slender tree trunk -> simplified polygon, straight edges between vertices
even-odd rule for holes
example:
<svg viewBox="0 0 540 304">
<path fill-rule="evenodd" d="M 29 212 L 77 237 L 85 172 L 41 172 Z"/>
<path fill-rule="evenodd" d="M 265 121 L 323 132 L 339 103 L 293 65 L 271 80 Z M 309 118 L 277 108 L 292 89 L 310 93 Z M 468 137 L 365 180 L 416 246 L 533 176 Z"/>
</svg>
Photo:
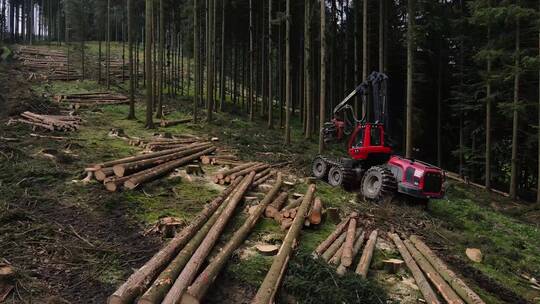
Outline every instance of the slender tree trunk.
<svg viewBox="0 0 540 304">
<path fill-rule="evenodd" d="M 249 91 L 249 95 L 248 99 L 249 107 L 249 120 L 253 122 L 254 114 L 254 102 L 253 98 L 254 92 L 254 37 L 253 14 L 253 5 L 252 0 L 249 0 Z"/>
<path fill-rule="evenodd" d="M 439 48 L 438 69 L 437 92 L 437 164 L 440 168 L 442 165 L 442 140 L 441 136 L 442 120 L 441 122 L 442 116 L 442 83 L 443 79 L 442 66 L 442 41 L 441 39 Z"/>
<path fill-rule="evenodd" d="M 134 22 L 133 17 L 133 0 L 127 0 L 127 4 L 128 18 L 127 22 L 128 24 L 128 46 L 129 74 L 130 94 L 129 99 L 130 97 L 130 103 L 129 110 L 128 119 L 135 119 L 135 77 L 134 72 L 133 51 L 134 53 L 133 44 L 133 28 Z"/>
<path fill-rule="evenodd" d="M 272 130 L 273 127 L 273 98 L 274 98 L 273 94 L 272 79 L 273 75 L 272 70 L 273 69 L 272 62 L 272 0 L 268 0 L 268 7 L 269 5 L 268 14 L 268 55 L 267 59 L 268 63 L 268 106 L 268 120 L 267 127 Z"/>
<path fill-rule="evenodd" d="M 491 142 L 491 119 L 492 113 L 491 86 L 491 79 L 492 61 L 489 54 L 487 59 L 486 86 L 486 127 L 485 134 L 486 138 L 485 159 L 485 186 L 488 191 L 491 189 L 491 151 L 492 147 Z M 487 37 L 487 42 L 489 46 L 491 37 L 491 25 L 488 20 Z M 492 1 L 488 1 L 488 5 L 490 5 Z"/>
<path fill-rule="evenodd" d="M 221 27 L 221 60 L 220 65 L 221 63 L 220 69 L 221 67 L 220 74 L 220 110 L 223 111 L 225 103 L 225 86 L 226 82 L 225 71 L 225 29 L 226 24 L 225 13 L 226 0 L 222 0 L 221 15 L 222 22 Z"/>
<path fill-rule="evenodd" d="M 107 0 L 107 22 L 106 29 L 107 27 L 106 38 L 106 77 L 107 89 L 110 89 L 110 20 L 110 0 Z"/>
<path fill-rule="evenodd" d="M 145 38 L 145 53 L 146 87 L 146 128 L 154 128 L 153 117 L 153 97 L 152 56 L 152 20 L 153 0 L 146 0 L 145 27 L 146 31 Z"/>
<path fill-rule="evenodd" d="M 513 116 L 512 139 L 511 175 L 510 186 L 509 194 L 512 199 L 517 199 L 517 190 L 518 158 L 518 128 L 519 124 L 518 107 L 519 100 L 520 70 L 520 55 L 519 57 L 520 49 L 520 21 L 518 16 L 516 22 L 515 52 L 515 58 L 514 67 L 515 71 L 514 84 Z"/>
<path fill-rule="evenodd" d="M 320 3 L 320 45 L 320 84 L 320 93 L 319 116 L 319 153 L 322 154 L 324 149 L 324 142 L 322 130 L 325 120 L 325 108 L 326 86 L 326 5 L 324 0 L 321 0 Z"/>
<path fill-rule="evenodd" d="M 368 61 L 369 57 L 368 44 L 369 27 L 368 20 L 368 0 L 363 0 L 363 12 L 362 10 L 363 18 L 363 56 L 362 60 L 363 64 L 362 75 L 362 80 L 365 81 L 368 76 Z M 367 100 L 363 103 L 362 114 L 363 118 L 368 116 L 370 110 L 370 105 Z"/>
<path fill-rule="evenodd" d="M 304 65 L 305 97 L 305 138 L 308 139 L 311 137 L 312 129 L 311 112 L 313 107 L 312 104 L 312 90 L 311 49 L 311 0 L 305 0 L 305 21 L 304 28 L 305 26 L 304 41 Z"/>
<path fill-rule="evenodd" d="M 537 204 L 540 204 L 540 128 L 538 131 L 538 168 L 537 187 Z M 539 126 L 540 124 L 540 67 L 539 70 L 539 83 L 538 81 L 539 87 L 539 98 L 538 102 L 539 110 L 538 108 Z M 538 43 L 539 58 L 540 56 L 540 29 L 539 27 L 538 39 Z M 539 12 L 540 10 L 540 0 L 539 2 Z"/>
<path fill-rule="evenodd" d="M 413 113 L 413 84 L 414 62 L 414 38 L 415 33 L 414 29 L 415 25 L 415 0 L 408 0 L 407 9 L 407 18 L 408 22 L 407 29 L 407 79 L 406 122 L 406 157 L 408 158 L 412 157 L 413 141 L 412 127 Z"/>
<path fill-rule="evenodd" d="M 164 16 L 164 9 L 163 0 L 159 0 L 159 34 L 158 59 L 158 73 L 157 78 L 158 85 L 157 83 L 158 92 L 157 97 L 158 99 L 156 113 L 156 118 L 162 118 L 163 97 L 164 75 L 164 47 L 165 39 Z"/>
<path fill-rule="evenodd" d="M 379 72 L 384 73 L 384 56 L 385 38 L 384 40 L 385 33 L 385 29 L 384 25 L 385 13 L 384 15 L 386 5 L 385 0 L 379 0 Z"/>
<path fill-rule="evenodd" d="M 290 0 L 286 0 L 286 55 L 286 61 L 285 65 L 286 71 L 286 104 L 285 127 L 285 144 L 288 145 L 291 143 L 291 129 L 290 122 L 291 118 L 292 94 L 291 66 L 291 59 L 290 50 L 291 52 L 290 43 L 291 20 L 290 5 Z"/>
<path fill-rule="evenodd" d="M 194 26 L 193 27 L 194 33 L 193 35 L 194 39 L 193 43 L 194 47 L 193 49 L 194 63 L 194 87 L 193 110 L 193 122 L 196 123 L 198 119 L 197 114 L 197 110 L 199 101 L 200 73 L 200 61 L 199 52 L 200 54 L 199 45 L 199 15 L 198 0 L 193 0 L 193 22 Z"/>
</svg>

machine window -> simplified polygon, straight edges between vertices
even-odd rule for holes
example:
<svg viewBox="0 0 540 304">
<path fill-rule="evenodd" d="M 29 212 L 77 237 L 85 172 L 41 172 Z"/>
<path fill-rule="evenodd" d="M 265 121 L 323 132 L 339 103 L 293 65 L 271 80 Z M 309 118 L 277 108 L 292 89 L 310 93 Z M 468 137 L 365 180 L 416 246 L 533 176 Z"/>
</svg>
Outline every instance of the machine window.
<svg viewBox="0 0 540 304">
<path fill-rule="evenodd" d="M 360 128 L 355 139 L 354 146 L 357 147 L 362 147 L 364 143 L 364 138 L 365 128 Z"/>
<path fill-rule="evenodd" d="M 371 146 L 380 146 L 381 144 L 381 133 L 380 128 L 377 127 L 373 128 L 372 126 L 371 131 Z"/>
<path fill-rule="evenodd" d="M 410 183 L 413 183 L 413 181 L 415 170 L 413 167 L 408 167 L 410 168 L 407 168 L 405 173 L 406 177 L 406 181 Z"/>
</svg>

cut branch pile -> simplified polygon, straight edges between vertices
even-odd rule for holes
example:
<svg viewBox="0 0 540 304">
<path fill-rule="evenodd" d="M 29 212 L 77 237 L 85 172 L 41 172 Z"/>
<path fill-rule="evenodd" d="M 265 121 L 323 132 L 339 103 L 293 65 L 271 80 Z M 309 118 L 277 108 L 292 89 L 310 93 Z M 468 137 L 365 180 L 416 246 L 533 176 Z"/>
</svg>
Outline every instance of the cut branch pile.
<svg viewBox="0 0 540 304">
<path fill-rule="evenodd" d="M 38 114 L 26 111 L 20 114 L 21 118 L 11 119 L 9 123 L 14 123 L 18 122 L 26 124 L 31 125 L 35 128 L 40 128 L 52 131 L 60 131 L 64 132 L 73 131 L 78 129 L 82 120 L 79 116 L 57 115 L 50 115 Z"/>
<path fill-rule="evenodd" d="M 104 92 L 98 92 L 96 93 L 83 93 L 75 94 L 57 95 L 55 98 L 57 102 L 66 102 L 78 106 L 106 105 L 117 104 L 124 104 L 129 102 L 128 97 L 121 94 Z"/>
<path fill-rule="evenodd" d="M 396 233 L 387 233 L 398 249 L 415 280 L 427 303 L 441 303 L 437 296 L 437 293 L 443 298 L 445 302 L 455 304 L 465 303 L 472 304 L 484 304 L 484 301 L 473 291 L 452 271 L 447 266 L 442 260 L 438 258 L 428 246 L 416 236 L 412 236 L 408 239 L 402 240 Z M 436 293 L 433 288 L 435 286 Z"/>
<path fill-rule="evenodd" d="M 257 222 L 266 207 L 278 192 L 282 184 L 282 179 L 279 174 L 272 189 L 260 203 L 257 207 L 256 212 L 252 213 L 243 224 L 224 245 L 213 259 L 207 263 L 205 269 L 200 268 L 207 262 L 210 253 L 214 248 L 228 222 L 233 216 L 238 205 L 253 183 L 255 172 L 251 172 L 247 175 L 236 179 L 193 220 L 161 250 L 152 257 L 147 263 L 132 274 L 109 298 L 109 304 L 124 303 L 133 303 L 136 299 L 138 303 L 200 303 L 206 292 L 235 250 L 242 244 Z"/>
<path fill-rule="evenodd" d="M 177 168 L 191 163 L 198 160 L 202 156 L 212 153 L 216 148 L 210 143 L 195 143 L 190 145 L 178 148 L 171 149 L 114 160 L 91 166 L 85 170 L 88 174 L 87 179 L 94 178 L 103 183 L 106 189 L 113 192 L 118 190 L 122 186 L 130 190 L 135 188 L 144 183 L 154 180 L 171 172 Z"/>
<path fill-rule="evenodd" d="M 77 80 L 82 78 L 82 75 L 77 71 L 70 67 L 68 72 L 68 60 L 67 55 L 62 51 L 27 46 L 17 48 L 14 57 L 21 61 L 24 68 L 30 72 L 29 80 L 33 79 L 48 80 Z"/>
</svg>

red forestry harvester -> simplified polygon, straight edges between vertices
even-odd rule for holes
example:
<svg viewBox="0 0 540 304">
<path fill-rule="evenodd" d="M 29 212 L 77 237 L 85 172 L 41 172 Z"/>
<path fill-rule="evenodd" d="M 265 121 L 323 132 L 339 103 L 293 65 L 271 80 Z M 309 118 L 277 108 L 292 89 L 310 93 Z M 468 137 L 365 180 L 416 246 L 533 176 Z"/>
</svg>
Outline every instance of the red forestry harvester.
<svg viewBox="0 0 540 304">
<path fill-rule="evenodd" d="M 426 163 L 392 154 L 392 148 L 387 144 L 388 139 L 384 131 L 388 129 L 387 99 L 386 84 L 388 78 L 385 74 L 374 72 L 361 84 L 333 109 L 333 120 L 324 124 L 322 132 L 326 143 L 347 139 L 349 157 L 336 160 L 320 155 L 315 158 L 312 165 L 312 170 L 315 177 L 326 181 L 333 186 L 340 186 L 349 191 L 359 188 L 361 194 L 365 199 L 373 201 L 381 201 L 391 197 L 396 193 L 401 193 L 405 195 L 420 199 L 441 198 L 444 194 L 443 184 L 444 180 L 444 172 L 439 168 Z M 357 119 L 353 107 L 349 104 L 358 94 L 361 99 L 365 115 L 361 120 Z"/>
</svg>

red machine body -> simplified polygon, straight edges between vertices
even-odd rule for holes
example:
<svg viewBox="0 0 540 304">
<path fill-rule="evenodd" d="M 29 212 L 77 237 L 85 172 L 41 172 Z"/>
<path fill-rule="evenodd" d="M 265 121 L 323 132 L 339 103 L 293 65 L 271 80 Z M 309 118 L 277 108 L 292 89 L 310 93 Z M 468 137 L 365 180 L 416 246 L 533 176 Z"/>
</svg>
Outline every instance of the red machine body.
<svg viewBox="0 0 540 304">
<path fill-rule="evenodd" d="M 440 198 L 444 196 L 443 184 L 444 180 L 444 172 L 439 168 L 427 163 L 394 155 L 392 149 L 388 143 L 385 129 L 387 121 L 386 100 L 386 75 L 374 72 L 368 79 L 360 85 L 334 108 L 334 118 L 329 122 L 325 124 L 322 131 L 325 142 L 338 141 L 347 139 L 347 151 L 350 158 L 335 160 L 319 155 L 314 159 L 312 168 L 314 176 L 327 181 L 334 186 L 341 186 L 348 190 L 359 188 L 364 198 L 376 201 L 390 197 L 395 193 L 399 193 L 421 199 Z M 370 104 L 365 107 L 374 111 L 372 115 L 366 115 L 360 120 L 356 119 L 355 111 L 348 103 L 357 95 L 362 95 L 363 102 L 367 104 L 369 95 L 371 94 Z"/>
</svg>

